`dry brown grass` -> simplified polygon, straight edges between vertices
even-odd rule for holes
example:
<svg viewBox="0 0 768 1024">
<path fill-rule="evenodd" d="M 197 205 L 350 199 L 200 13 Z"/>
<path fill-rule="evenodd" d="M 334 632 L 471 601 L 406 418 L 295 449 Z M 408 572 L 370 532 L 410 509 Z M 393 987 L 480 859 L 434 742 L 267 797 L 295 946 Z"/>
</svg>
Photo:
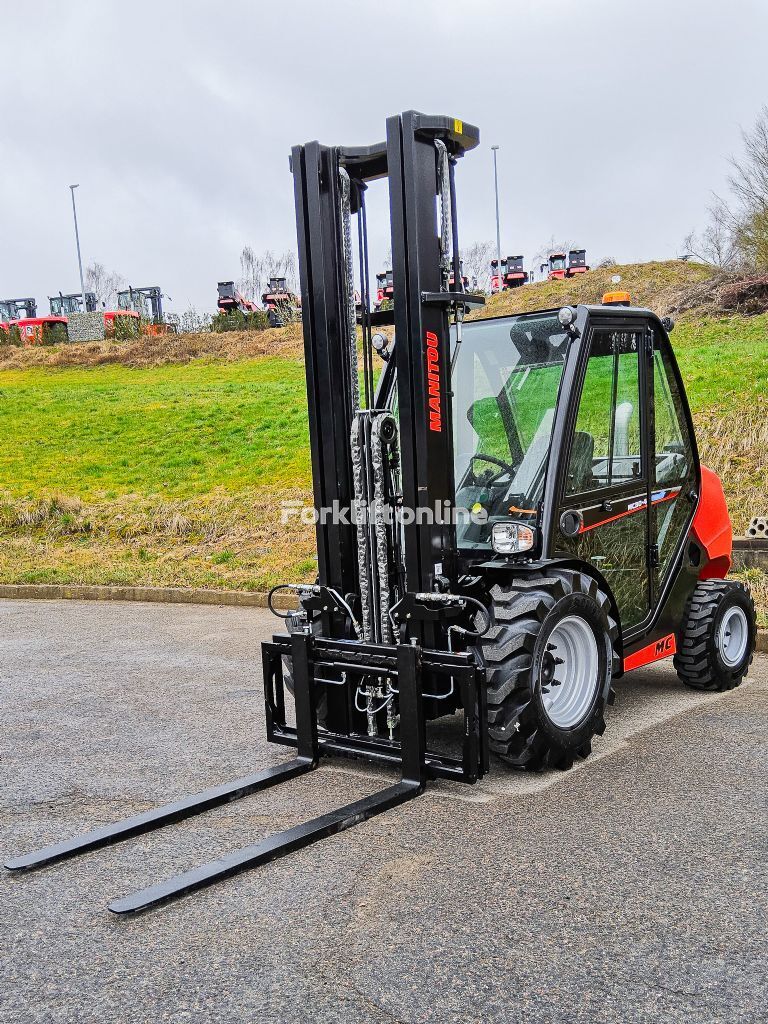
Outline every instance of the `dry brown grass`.
<svg viewBox="0 0 768 1024">
<path fill-rule="evenodd" d="M 279 581 L 312 579 L 315 572 L 314 527 L 293 518 L 285 525 L 280 522 L 281 501 L 298 499 L 311 505 L 311 494 L 301 488 L 277 491 L 270 488 L 251 488 L 234 495 L 221 491 L 189 499 L 172 500 L 126 495 L 114 500 L 83 501 L 59 495 L 33 500 L 0 496 L 0 580 L 13 583 L 48 582 L 174 586 L 199 586 L 217 589 L 265 590 Z"/>
<path fill-rule="evenodd" d="M 754 404 L 727 412 L 713 411 L 699 412 L 696 416 L 696 432 L 702 462 L 716 473 L 723 481 L 735 535 L 742 536 L 753 515 L 768 513 L 768 399 Z"/>
<path fill-rule="evenodd" d="M 260 331 L 166 335 L 158 337 L 142 337 L 126 341 L 103 341 L 42 347 L 21 348 L 0 344 L 0 369 L 24 369 L 34 367 L 75 367 L 119 364 L 134 368 L 139 368 L 184 363 L 199 359 L 231 361 L 250 359 L 268 355 L 279 355 L 287 357 L 300 357 L 303 353 L 301 324 L 290 324 L 283 328 Z"/>
</svg>

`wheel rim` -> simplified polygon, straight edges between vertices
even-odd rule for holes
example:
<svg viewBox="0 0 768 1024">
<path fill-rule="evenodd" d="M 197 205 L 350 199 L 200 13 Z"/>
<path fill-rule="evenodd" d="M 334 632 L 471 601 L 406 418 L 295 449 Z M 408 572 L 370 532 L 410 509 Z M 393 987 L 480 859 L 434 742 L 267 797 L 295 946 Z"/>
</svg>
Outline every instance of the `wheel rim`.
<svg viewBox="0 0 768 1024">
<path fill-rule="evenodd" d="M 589 623 L 579 616 L 573 615 L 564 618 L 556 625 L 549 637 L 540 675 L 542 705 L 547 716 L 554 725 L 562 729 L 574 727 L 587 715 L 592 706 L 599 683 L 599 661 L 597 640 Z"/>
<path fill-rule="evenodd" d="M 717 637 L 717 644 L 720 655 L 724 663 L 729 667 L 737 667 L 742 661 L 746 653 L 749 641 L 749 626 L 745 611 L 740 606 L 733 606 L 726 611 L 719 627 Z"/>
</svg>

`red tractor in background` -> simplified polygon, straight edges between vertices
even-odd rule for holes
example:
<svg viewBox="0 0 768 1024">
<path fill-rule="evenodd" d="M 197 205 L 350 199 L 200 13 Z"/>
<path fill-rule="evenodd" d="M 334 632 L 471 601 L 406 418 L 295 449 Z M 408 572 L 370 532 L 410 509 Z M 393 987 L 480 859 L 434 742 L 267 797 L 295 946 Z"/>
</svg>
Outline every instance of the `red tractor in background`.
<svg viewBox="0 0 768 1024">
<path fill-rule="evenodd" d="M 549 254 L 547 262 L 541 265 L 542 274 L 546 273 L 549 281 L 572 278 L 589 271 L 590 267 L 586 264 L 586 249 L 570 249 L 567 254 L 563 251 L 557 251 Z"/>
<path fill-rule="evenodd" d="M 262 295 L 262 301 L 264 308 L 267 312 L 269 327 L 282 327 L 286 322 L 294 319 L 296 314 L 301 308 L 301 299 L 287 288 L 287 279 L 283 277 L 270 277 L 267 289 Z"/>
<path fill-rule="evenodd" d="M 547 272 L 547 281 L 561 280 L 565 279 L 567 272 L 567 257 L 565 252 L 554 252 L 549 254 L 547 262 L 541 266 L 542 272 Z"/>
<path fill-rule="evenodd" d="M 394 294 L 393 275 L 393 271 L 390 269 L 376 274 L 376 280 L 377 286 L 376 293 L 375 310 L 381 309 L 383 302 L 392 303 Z"/>
<path fill-rule="evenodd" d="M 245 298 L 237 289 L 233 281 L 218 282 L 218 298 L 217 305 L 218 309 L 221 314 L 228 314 L 238 310 L 244 314 L 259 311 L 258 305 L 254 302 Z"/>
<path fill-rule="evenodd" d="M 528 282 L 529 278 L 528 272 L 524 270 L 524 256 L 508 256 L 501 261 L 501 274 L 499 274 L 499 261 L 495 259 L 491 261 L 491 292 L 506 290 L 522 286 Z"/>
</svg>

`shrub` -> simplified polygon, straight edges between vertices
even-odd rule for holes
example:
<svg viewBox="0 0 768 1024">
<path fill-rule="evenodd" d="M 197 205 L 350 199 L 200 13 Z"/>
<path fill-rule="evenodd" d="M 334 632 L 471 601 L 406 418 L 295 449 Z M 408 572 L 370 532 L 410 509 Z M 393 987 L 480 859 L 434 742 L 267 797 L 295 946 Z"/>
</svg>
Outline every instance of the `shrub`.
<svg viewBox="0 0 768 1024">
<path fill-rule="evenodd" d="M 141 322 L 139 318 L 123 316 L 115 316 L 113 323 L 113 329 L 110 336 L 116 340 L 126 340 L 138 337 L 140 332 Z"/>
<path fill-rule="evenodd" d="M 20 331 L 17 325 L 9 325 L 7 332 L 0 332 L 0 343 L 17 347 L 21 347 L 23 344 Z"/>
<path fill-rule="evenodd" d="M 737 312 L 744 315 L 757 315 L 768 311 L 768 276 L 761 276 L 744 279 L 722 289 L 719 298 L 719 304 L 723 310 Z"/>
<path fill-rule="evenodd" d="M 263 330 L 269 325 L 266 311 L 261 310 L 245 313 L 237 309 L 229 313 L 216 315 L 211 321 L 211 330 L 218 333 L 224 333 L 232 331 L 255 330 Z"/>
<path fill-rule="evenodd" d="M 66 344 L 68 340 L 67 324 L 60 323 L 48 324 L 43 324 L 41 344 L 48 345 Z"/>
</svg>

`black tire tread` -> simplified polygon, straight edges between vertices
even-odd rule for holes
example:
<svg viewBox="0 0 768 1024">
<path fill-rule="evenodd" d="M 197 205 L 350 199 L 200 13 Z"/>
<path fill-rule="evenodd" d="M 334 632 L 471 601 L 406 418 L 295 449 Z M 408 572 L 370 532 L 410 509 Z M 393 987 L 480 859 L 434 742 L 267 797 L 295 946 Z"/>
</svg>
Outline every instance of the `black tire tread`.
<svg viewBox="0 0 768 1024">
<path fill-rule="evenodd" d="M 569 768 L 574 762 L 574 752 L 557 748 L 541 728 L 533 698 L 531 671 L 536 638 L 546 617 L 558 601 L 570 594 L 582 594 L 591 598 L 601 610 L 613 651 L 612 676 L 619 671 L 619 660 L 616 653 L 619 631 L 610 600 L 592 577 L 574 570 L 554 568 L 542 573 L 522 577 L 511 583 L 494 585 L 490 590 L 493 624 L 481 642 L 479 651 L 486 669 L 489 736 L 491 750 L 515 767 L 533 770 L 548 768 Z M 605 728 L 604 708 L 600 707 L 593 724 L 594 733 L 602 734 Z M 591 743 L 588 738 L 575 753 L 579 757 L 587 757 L 591 751 Z M 613 703 L 614 693 L 611 686 L 605 703 Z"/>
<path fill-rule="evenodd" d="M 676 672 L 683 683 L 690 688 L 710 692 L 723 692 L 734 688 L 740 684 L 753 660 L 754 646 L 751 647 L 749 657 L 742 669 L 727 674 L 719 669 L 716 657 L 715 623 L 724 600 L 736 591 L 741 591 L 747 598 L 747 604 L 751 611 L 751 627 L 754 636 L 756 618 L 754 602 L 749 588 L 739 581 L 731 580 L 712 579 L 699 582 L 687 603 L 678 640 L 678 649 L 673 661 Z"/>
</svg>

